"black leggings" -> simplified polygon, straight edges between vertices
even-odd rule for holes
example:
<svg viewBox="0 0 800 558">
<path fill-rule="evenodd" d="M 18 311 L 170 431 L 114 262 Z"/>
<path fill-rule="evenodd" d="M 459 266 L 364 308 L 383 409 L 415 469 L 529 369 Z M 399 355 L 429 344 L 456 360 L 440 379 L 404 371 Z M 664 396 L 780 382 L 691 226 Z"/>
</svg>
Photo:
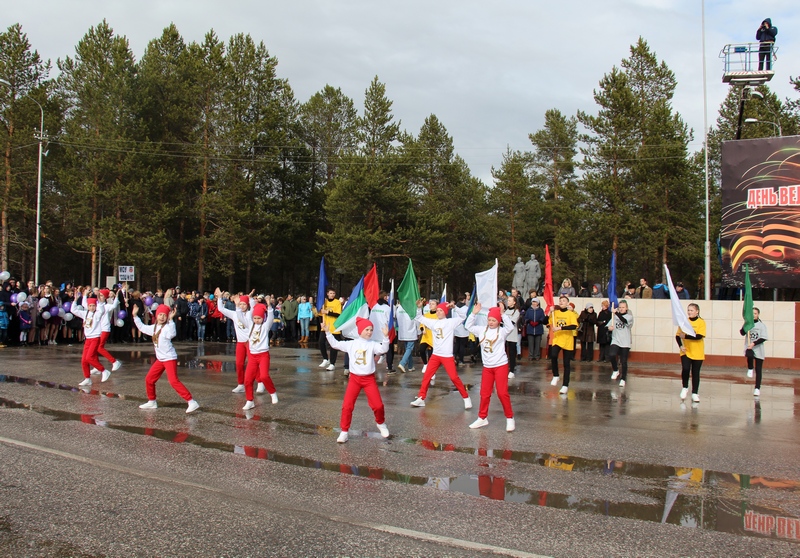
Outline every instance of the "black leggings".
<svg viewBox="0 0 800 558">
<path fill-rule="evenodd" d="M 685 355 L 681 355 L 682 371 L 682 384 L 683 388 L 688 388 L 690 372 L 692 379 L 692 393 L 697 395 L 700 381 L 700 371 L 703 361 L 690 359 Z"/>
<path fill-rule="evenodd" d="M 506 351 L 508 359 L 509 371 L 511 373 L 515 372 L 516 365 L 517 351 L 517 345 L 516 341 L 506 341 Z"/>
<path fill-rule="evenodd" d="M 755 357 L 752 350 L 748 349 L 746 352 L 747 364 L 748 370 L 755 370 L 755 388 L 760 390 L 762 378 L 763 359 L 759 359 Z"/>
<path fill-rule="evenodd" d="M 432 347 L 427 344 L 421 342 L 419 345 L 419 355 L 423 363 L 423 365 L 427 365 L 429 359 L 432 354 Z"/>
<path fill-rule="evenodd" d="M 552 345 L 550 348 L 551 366 L 554 377 L 559 377 L 558 362 L 558 356 L 561 351 L 563 351 L 563 361 L 564 367 L 563 386 L 568 387 L 570 379 L 570 362 L 573 356 L 574 352 L 573 350 L 568 350 L 556 345 Z"/>
<path fill-rule="evenodd" d="M 612 345 L 608 355 L 610 359 L 613 372 L 621 371 L 621 380 L 627 380 L 628 359 L 630 348 L 626 347 L 621 347 L 614 345 Z M 618 356 L 619 358 L 619 368 L 618 365 Z"/>
</svg>

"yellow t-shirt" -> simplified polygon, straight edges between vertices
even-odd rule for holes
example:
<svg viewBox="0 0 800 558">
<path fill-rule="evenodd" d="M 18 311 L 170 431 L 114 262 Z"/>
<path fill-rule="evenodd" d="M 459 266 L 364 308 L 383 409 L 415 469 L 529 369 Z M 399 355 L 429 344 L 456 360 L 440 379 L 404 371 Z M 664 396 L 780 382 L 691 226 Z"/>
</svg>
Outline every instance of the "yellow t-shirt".
<svg viewBox="0 0 800 558">
<path fill-rule="evenodd" d="M 557 327 L 561 327 L 573 325 L 578 326 L 577 315 L 574 311 L 569 310 L 562 310 L 556 306 L 550 317 L 550 323 Z M 575 342 L 575 334 L 574 330 L 559 330 L 553 332 L 553 338 L 552 345 L 557 346 L 570 351 L 574 350 Z"/>
<path fill-rule="evenodd" d="M 704 360 L 704 339 L 706 335 L 706 322 L 701 318 L 699 317 L 695 320 L 690 322 L 694 330 L 696 335 L 702 335 L 703 338 L 696 340 L 686 338 L 681 340 L 686 350 L 685 355 L 692 360 Z M 679 335 L 681 331 L 679 327 L 676 332 L 676 335 Z"/>
<path fill-rule="evenodd" d="M 336 317 L 329 314 L 324 314 L 324 323 L 329 327 L 332 334 L 337 334 L 340 330 L 334 330 L 334 323 L 342 311 L 342 305 L 338 298 L 331 301 L 326 298 L 324 304 L 323 309 L 336 314 Z"/>
<path fill-rule="evenodd" d="M 432 330 L 422 325 L 422 334 L 420 339 L 420 343 L 424 343 L 433 348 L 433 335 Z M 437 319 L 437 315 L 435 311 L 433 312 L 428 311 L 423 314 L 424 317 L 435 320 Z"/>
</svg>

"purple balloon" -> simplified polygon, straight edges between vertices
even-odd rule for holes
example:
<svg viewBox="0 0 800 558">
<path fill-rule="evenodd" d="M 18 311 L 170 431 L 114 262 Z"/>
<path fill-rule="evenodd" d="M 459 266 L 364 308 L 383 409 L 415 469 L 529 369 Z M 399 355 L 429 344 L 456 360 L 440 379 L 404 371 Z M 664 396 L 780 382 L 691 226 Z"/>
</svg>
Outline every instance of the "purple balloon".
<svg viewBox="0 0 800 558">
<path fill-rule="evenodd" d="M 127 312 L 124 310 L 120 310 L 117 315 L 119 319 L 124 320 L 127 316 Z"/>
<path fill-rule="evenodd" d="M 17 301 L 17 293 L 12 293 L 10 297 L 10 302 L 12 303 L 16 303 Z"/>
<path fill-rule="evenodd" d="M 58 316 L 59 312 L 59 307 L 57 306 L 53 306 L 49 311 L 52 317 L 53 316 Z"/>
<path fill-rule="evenodd" d="M 68 301 L 63 304 L 63 305 L 65 312 L 70 312 L 72 303 L 69 301 Z"/>
<path fill-rule="evenodd" d="M 149 296 L 147 296 L 146 298 L 145 296 L 144 302 L 147 307 L 150 307 L 153 303 L 153 297 Z"/>
</svg>

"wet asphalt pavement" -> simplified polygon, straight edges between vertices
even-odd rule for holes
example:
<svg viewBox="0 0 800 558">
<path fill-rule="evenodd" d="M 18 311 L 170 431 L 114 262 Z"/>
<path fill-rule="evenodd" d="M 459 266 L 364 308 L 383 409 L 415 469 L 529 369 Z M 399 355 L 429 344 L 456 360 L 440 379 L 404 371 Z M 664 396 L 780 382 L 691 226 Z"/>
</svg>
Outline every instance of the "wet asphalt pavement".
<svg viewBox="0 0 800 558">
<path fill-rule="evenodd" d="M 273 347 L 270 367 L 280 401 L 272 406 L 268 393 L 257 397 L 253 411 L 241 411 L 245 396 L 230 393 L 235 384 L 234 345 L 177 343 L 180 377 L 202 406 L 191 416 L 164 376 L 158 384 L 158 410 L 137 409 L 146 399 L 143 379 L 153 357 L 150 344 L 107 346 L 124 364 L 105 384 L 95 375 L 93 387 L 80 391 L 80 346 L 9 348 L 0 351 L 0 554 L 11 556 L 691 556 L 800 556 L 800 376 L 767 368 L 760 398 L 755 399 L 743 369 L 703 369 L 699 404 L 681 404 L 679 360 L 659 366 L 633 364 L 625 388 L 610 380 L 609 364 L 574 362 L 569 395 L 559 396 L 544 362 L 522 362 L 509 386 L 518 430 L 507 434 L 499 400 L 492 398 L 488 426 L 472 431 L 467 426 L 477 418 L 480 365 L 458 368 L 475 404 L 468 412 L 442 370 L 422 409 L 409 407 L 422 381 L 419 370 L 405 374 L 378 374 L 391 438 L 381 439 L 363 393 L 358 399 L 348 444 L 336 444 L 342 396 L 348 379 L 343 377 L 341 354 L 336 372 L 322 371 L 317 349 Z"/>
</svg>

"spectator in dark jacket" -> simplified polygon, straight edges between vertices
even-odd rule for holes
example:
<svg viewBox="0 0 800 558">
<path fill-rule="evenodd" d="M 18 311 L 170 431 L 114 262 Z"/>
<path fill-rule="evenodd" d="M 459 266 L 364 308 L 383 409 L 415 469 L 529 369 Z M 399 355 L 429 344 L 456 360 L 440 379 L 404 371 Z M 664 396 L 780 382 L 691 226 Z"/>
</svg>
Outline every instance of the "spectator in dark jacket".
<svg viewBox="0 0 800 558">
<path fill-rule="evenodd" d="M 759 56 L 759 63 L 758 70 L 761 71 L 764 69 L 764 63 L 766 60 L 766 70 L 771 71 L 772 49 L 778 31 L 777 27 L 772 26 L 770 18 L 766 18 L 762 22 L 756 34 L 756 40 L 760 41 Z"/>
<path fill-rule="evenodd" d="M 524 314 L 525 332 L 527 337 L 529 357 L 529 360 L 540 360 L 540 355 L 541 341 L 544 331 L 545 313 L 540 307 L 538 298 L 530 298 L 530 305 Z"/>
</svg>

